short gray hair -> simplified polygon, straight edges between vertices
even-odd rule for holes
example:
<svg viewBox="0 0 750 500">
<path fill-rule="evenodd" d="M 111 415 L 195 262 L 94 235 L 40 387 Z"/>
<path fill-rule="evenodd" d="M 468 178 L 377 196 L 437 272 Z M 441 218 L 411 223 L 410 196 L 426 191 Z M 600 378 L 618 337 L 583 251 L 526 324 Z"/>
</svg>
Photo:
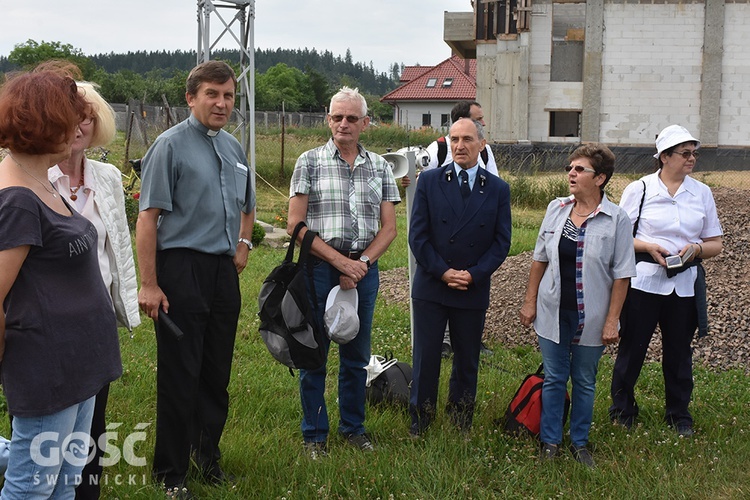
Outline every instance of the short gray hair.
<svg viewBox="0 0 750 500">
<path fill-rule="evenodd" d="M 467 120 L 472 122 L 476 128 L 477 134 L 477 136 L 480 141 L 484 139 L 485 139 L 484 127 L 483 126 L 479 121 L 471 119 L 472 118 L 466 117 L 462 117 L 455 121 L 454 125 L 459 122 L 463 120 Z"/>
<path fill-rule="evenodd" d="M 335 102 L 356 101 L 360 103 L 361 107 L 361 116 L 366 116 L 368 111 L 365 98 L 358 92 L 358 88 L 352 88 L 344 86 L 334 95 L 332 97 L 330 101 L 329 112 Z"/>
</svg>

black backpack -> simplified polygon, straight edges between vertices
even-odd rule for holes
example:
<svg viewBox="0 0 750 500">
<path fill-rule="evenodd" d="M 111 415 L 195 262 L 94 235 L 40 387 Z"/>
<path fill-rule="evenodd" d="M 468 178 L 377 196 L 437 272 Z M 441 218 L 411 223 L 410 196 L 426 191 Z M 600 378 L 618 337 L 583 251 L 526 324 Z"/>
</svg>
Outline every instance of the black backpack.
<svg viewBox="0 0 750 500">
<path fill-rule="evenodd" d="M 292 369 L 314 370 L 324 365 L 326 356 L 323 331 L 317 324 L 308 296 L 305 275 L 306 270 L 313 288 L 311 295 L 315 296 L 312 274 L 312 262 L 309 256 L 310 247 L 317 233 L 309 230 L 305 234 L 296 264 L 293 260 L 298 232 L 307 225 L 302 220 L 295 228 L 284 261 L 271 272 L 262 285 L 258 296 L 260 324 L 259 331 L 269 351 L 277 361 Z"/>
<path fill-rule="evenodd" d="M 438 162 L 437 166 L 438 168 L 442 166 L 447 156 L 448 147 L 446 137 L 442 136 L 436 140 L 438 147 L 438 153 L 437 158 Z M 486 169 L 489 158 L 489 155 L 486 147 L 481 150 L 480 155 Z"/>
<path fill-rule="evenodd" d="M 366 387 L 366 399 L 371 404 L 389 403 L 398 406 L 403 406 L 408 408 L 412 378 L 412 368 L 407 362 L 401 362 L 396 360 L 396 363 L 391 363 L 387 368 L 371 381 L 370 385 Z M 392 358 L 385 358 L 386 362 L 390 361 Z"/>
</svg>

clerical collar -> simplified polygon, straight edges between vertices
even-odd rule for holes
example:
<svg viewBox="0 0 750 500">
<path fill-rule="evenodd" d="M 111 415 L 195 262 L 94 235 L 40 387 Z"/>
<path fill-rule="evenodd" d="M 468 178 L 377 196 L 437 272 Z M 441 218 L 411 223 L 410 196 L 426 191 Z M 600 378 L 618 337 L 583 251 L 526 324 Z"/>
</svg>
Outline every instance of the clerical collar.
<svg viewBox="0 0 750 500">
<path fill-rule="evenodd" d="M 214 137 L 219 134 L 220 130 L 212 130 L 207 127 L 200 122 L 192 113 L 188 119 L 190 124 L 205 134 L 210 137 Z"/>
</svg>

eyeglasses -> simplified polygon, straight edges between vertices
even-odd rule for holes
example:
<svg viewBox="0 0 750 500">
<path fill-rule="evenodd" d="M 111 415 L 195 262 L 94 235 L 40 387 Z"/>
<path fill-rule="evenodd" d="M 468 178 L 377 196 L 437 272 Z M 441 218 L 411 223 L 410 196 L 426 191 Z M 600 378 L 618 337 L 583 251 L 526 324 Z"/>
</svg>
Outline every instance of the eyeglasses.
<svg viewBox="0 0 750 500">
<path fill-rule="evenodd" d="M 687 160 L 692 156 L 697 159 L 700 155 L 700 152 L 696 150 L 694 151 L 684 150 L 686 151 L 677 152 L 673 152 L 673 154 L 678 154 L 676 155 L 682 156 L 683 159 Z"/>
<path fill-rule="evenodd" d="M 575 166 L 570 165 L 565 167 L 565 172 L 571 172 L 569 171 L 574 170 L 578 173 L 588 172 L 596 174 L 596 170 L 579 165 L 575 165 Z"/>
<path fill-rule="evenodd" d="M 342 115 L 338 114 L 336 115 L 329 115 L 333 122 L 338 123 L 345 119 L 349 123 L 356 123 L 360 120 L 366 116 L 364 116 L 360 117 L 355 115 Z"/>
</svg>

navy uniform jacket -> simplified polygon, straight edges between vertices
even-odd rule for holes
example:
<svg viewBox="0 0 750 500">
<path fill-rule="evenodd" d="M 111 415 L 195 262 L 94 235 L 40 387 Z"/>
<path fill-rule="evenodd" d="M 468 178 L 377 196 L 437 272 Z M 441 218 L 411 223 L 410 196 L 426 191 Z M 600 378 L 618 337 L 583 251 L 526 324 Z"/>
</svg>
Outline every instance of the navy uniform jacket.
<svg viewBox="0 0 750 500">
<path fill-rule="evenodd" d="M 452 163 L 443 167 L 422 172 L 419 177 L 410 221 L 409 244 L 418 265 L 414 276 L 411 294 L 413 298 L 440 303 L 446 306 L 469 309 L 487 309 L 489 305 L 490 277 L 506 258 L 510 247 L 511 230 L 510 190 L 507 183 L 479 167 L 471 194 L 465 207 L 460 193 L 457 176 Z M 469 271 L 474 281 L 467 291 L 450 289 L 440 278 L 449 268 Z"/>
</svg>

